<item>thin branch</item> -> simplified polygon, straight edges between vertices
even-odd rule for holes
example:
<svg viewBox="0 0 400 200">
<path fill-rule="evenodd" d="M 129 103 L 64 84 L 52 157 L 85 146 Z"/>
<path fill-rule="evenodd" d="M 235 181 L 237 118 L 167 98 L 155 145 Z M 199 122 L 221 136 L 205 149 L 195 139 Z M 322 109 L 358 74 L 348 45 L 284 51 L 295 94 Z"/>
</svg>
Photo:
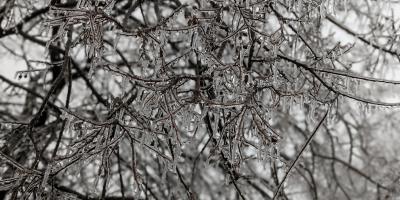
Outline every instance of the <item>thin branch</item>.
<svg viewBox="0 0 400 200">
<path fill-rule="evenodd" d="M 315 128 L 312 133 L 296 156 L 294 161 L 293 161 L 285 175 L 282 180 L 278 186 L 277 190 L 276 190 L 272 199 L 273 200 L 275 200 L 277 197 L 283 185 L 291 171 L 295 166 L 297 162 L 306 148 L 312 140 L 327 116 L 329 111 L 329 109 L 328 108 L 324 115 Z"/>
</svg>

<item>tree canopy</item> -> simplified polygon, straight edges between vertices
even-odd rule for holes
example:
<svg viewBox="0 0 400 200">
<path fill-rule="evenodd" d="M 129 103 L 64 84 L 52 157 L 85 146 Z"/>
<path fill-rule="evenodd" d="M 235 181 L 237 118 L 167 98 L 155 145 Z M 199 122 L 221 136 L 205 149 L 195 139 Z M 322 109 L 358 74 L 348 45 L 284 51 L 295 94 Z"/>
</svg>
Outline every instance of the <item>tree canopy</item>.
<svg viewBox="0 0 400 200">
<path fill-rule="evenodd" d="M 0 63 L 10 63 L 14 59 L 16 66 L 2 64 L 0 75 L 0 199 L 319 199 L 387 199 L 400 197 L 398 147 L 400 136 L 396 133 L 398 117 L 396 110 L 400 103 L 398 93 L 400 81 L 396 76 L 400 59 L 400 15 L 395 12 L 400 9 L 400 2 L 392 0 L 375 1 L 371 0 L 350 1 L 344 0 L 81 0 L 7 0 L 0 2 Z M 5 76 L 5 71 L 15 73 L 15 77 Z"/>
</svg>

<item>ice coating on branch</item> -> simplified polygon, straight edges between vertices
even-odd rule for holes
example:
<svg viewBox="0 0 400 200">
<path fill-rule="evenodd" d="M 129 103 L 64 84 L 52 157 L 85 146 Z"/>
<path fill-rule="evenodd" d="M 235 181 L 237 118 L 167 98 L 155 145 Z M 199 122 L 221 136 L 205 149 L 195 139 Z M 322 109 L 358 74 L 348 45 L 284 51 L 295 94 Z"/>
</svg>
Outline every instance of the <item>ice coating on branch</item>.
<svg viewBox="0 0 400 200">
<path fill-rule="evenodd" d="M 342 4 L 332 0 L 312 1 L 301 0 L 271 1 L 214 1 L 204 0 L 180 5 L 174 2 L 152 1 L 112 1 L 97 1 L 79 0 L 74 8 L 50 6 L 51 15 L 47 22 L 49 30 L 57 26 L 58 30 L 46 45 L 48 49 L 59 48 L 64 50 L 67 27 L 72 27 L 74 44 L 69 55 L 78 65 L 72 67 L 73 77 L 85 84 L 74 84 L 74 91 L 81 85 L 91 93 L 69 110 L 62 109 L 60 118 L 65 121 L 67 134 L 62 135 L 60 146 L 64 151 L 58 155 L 68 155 L 60 165 L 65 166 L 76 159 L 89 159 L 94 153 L 99 155 L 100 174 L 96 174 L 101 187 L 102 179 L 113 182 L 120 177 L 106 177 L 118 171 L 108 165 L 118 160 L 116 148 L 120 149 L 122 170 L 129 169 L 121 174 L 122 181 L 126 188 L 131 186 L 140 200 L 140 194 L 147 194 L 140 176 L 147 173 L 155 176 L 150 179 L 177 180 L 177 167 L 182 169 L 182 182 L 189 185 L 188 193 L 192 192 L 192 177 L 185 176 L 189 173 L 203 173 L 202 169 L 185 168 L 187 160 L 194 161 L 198 155 L 198 166 L 204 166 L 206 156 L 209 167 L 224 171 L 247 174 L 245 163 L 256 159 L 267 169 L 267 164 L 282 160 L 281 153 L 287 153 L 281 139 L 293 132 L 288 126 L 297 125 L 299 130 L 308 131 L 321 120 L 322 114 L 331 106 L 325 121 L 328 129 L 333 129 L 339 120 L 338 115 L 345 111 L 339 108 L 347 94 L 365 98 L 359 92 L 368 82 L 350 76 L 351 64 L 347 56 L 353 59 L 356 55 L 346 53 L 350 48 L 334 44 L 330 37 L 322 38 L 319 27 L 334 14 L 336 6 Z M 371 103 L 361 103 L 360 109 L 364 115 L 375 110 Z M 226 180 L 230 187 L 236 177 L 227 175 Z M 66 100 L 61 94 L 59 100 L 54 101 L 57 107 Z M 51 86 L 44 79 L 45 90 L 38 93 L 45 94 Z M 79 162 L 73 169 L 85 168 L 86 162 Z M 168 194 L 172 198 L 181 195 L 180 191 L 172 191 L 178 194 Z M 51 116 L 55 116 L 53 108 L 49 106 Z M 79 90 L 71 96 L 81 96 Z M 241 176 L 238 180 L 239 185 L 243 184 Z M 77 69 L 82 69 L 83 77 Z M 74 127 L 71 133 L 70 126 Z"/>
<path fill-rule="evenodd" d="M 52 169 L 52 164 L 49 164 L 46 169 L 44 174 L 42 183 L 42 187 L 46 187 L 48 183 L 47 184 L 48 180 L 48 179 Z"/>
</svg>

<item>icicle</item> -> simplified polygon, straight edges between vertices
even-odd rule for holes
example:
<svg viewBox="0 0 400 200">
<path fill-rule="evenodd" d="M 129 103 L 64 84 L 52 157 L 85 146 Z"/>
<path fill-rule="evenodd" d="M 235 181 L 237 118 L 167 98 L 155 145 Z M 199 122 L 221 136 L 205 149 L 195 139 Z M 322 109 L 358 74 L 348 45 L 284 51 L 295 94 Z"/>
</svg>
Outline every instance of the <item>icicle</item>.
<svg viewBox="0 0 400 200">
<path fill-rule="evenodd" d="M 98 151 L 99 150 L 102 148 L 102 140 L 101 136 L 98 136 L 97 139 L 95 149 L 96 150 Z"/>
<path fill-rule="evenodd" d="M 198 32 L 193 32 L 193 35 L 192 40 L 193 38 L 192 45 L 192 50 L 196 50 L 198 46 L 198 40 L 197 42 L 198 38 Z"/>
<path fill-rule="evenodd" d="M 257 159 L 260 164 L 262 161 L 262 155 L 263 157 L 262 152 L 262 147 L 263 147 L 261 143 L 262 142 L 260 142 L 257 153 Z"/>
<path fill-rule="evenodd" d="M 329 111 L 327 121 L 327 125 L 329 126 L 333 126 L 335 123 L 336 114 L 334 110 L 334 108 L 331 108 Z"/>
<path fill-rule="evenodd" d="M 367 102 L 365 105 L 364 103 L 364 113 L 366 114 L 370 114 L 370 106 Z"/>
<path fill-rule="evenodd" d="M 89 58 L 93 58 L 95 54 L 95 50 L 94 47 L 95 49 L 94 45 L 91 45 L 89 48 L 89 50 L 87 54 L 87 55 Z"/>
<path fill-rule="evenodd" d="M 326 15 L 326 9 L 324 4 L 322 2 L 319 7 L 320 8 L 319 11 L 320 17 L 321 19 L 325 19 Z"/>
<path fill-rule="evenodd" d="M 286 110 L 289 114 L 291 112 L 292 106 L 291 107 L 292 103 L 292 97 L 290 96 L 288 96 L 284 99 L 286 99 Z"/>
<path fill-rule="evenodd" d="M 243 66 L 244 54 L 244 50 L 243 45 L 240 45 L 239 58 L 239 66 L 243 67 L 241 66 Z"/>
<path fill-rule="evenodd" d="M 4 27 L 4 30 L 11 29 L 13 24 L 14 24 L 15 21 L 14 16 L 14 9 L 10 9 L 10 12 L 8 14 L 8 18 L 6 15 L 7 19 L 6 17 L 7 20 L 6 23 Z"/>
<path fill-rule="evenodd" d="M 281 99 L 282 107 L 282 111 L 285 112 L 287 111 L 287 106 L 288 108 L 287 103 L 287 98 L 286 97 L 282 97 Z"/>
<path fill-rule="evenodd" d="M 355 91 L 355 95 L 358 95 L 360 90 L 360 80 L 358 79 L 356 80 Z"/>
<path fill-rule="evenodd" d="M 276 44 L 272 45 L 272 57 L 273 59 L 277 57 L 277 54 L 279 49 L 278 45 L 274 45 Z"/>
<path fill-rule="evenodd" d="M 115 38 L 114 41 L 113 48 L 115 52 L 117 49 L 118 43 L 120 39 L 120 36 L 122 36 L 118 33 L 117 33 Z"/>
<path fill-rule="evenodd" d="M 185 131 L 188 131 L 189 129 L 189 113 L 186 111 L 182 111 L 182 124 Z M 190 106 L 189 107 L 190 109 Z"/>
<path fill-rule="evenodd" d="M 373 105 L 371 103 L 370 108 L 370 112 L 371 114 L 375 114 L 378 109 L 379 106 Z"/>
<path fill-rule="evenodd" d="M 270 156 L 272 159 L 279 160 L 280 154 L 279 156 L 280 151 L 279 153 L 279 148 L 276 143 L 272 143 L 272 144 L 269 149 L 270 153 Z"/>
<path fill-rule="evenodd" d="M 270 160 L 270 159 L 271 158 L 267 157 L 264 159 L 265 161 L 262 165 L 264 171 L 267 170 L 267 166 Z"/>
<path fill-rule="evenodd" d="M 363 103 L 361 102 L 357 102 L 358 111 L 361 117 L 363 114 Z"/>
<path fill-rule="evenodd" d="M 166 42 L 166 38 L 165 31 L 161 30 L 160 33 L 160 45 L 161 47 L 165 46 Z"/>
<path fill-rule="evenodd" d="M 52 168 L 52 164 L 50 162 L 47 167 L 44 174 L 41 186 L 43 189 L 46 188 L 46 187 L 48 183 L 49 176 L 51 172 Z"/>
<path fill-rule="evenodd" d="M 291 12 L 294 10 L 294 1 L 290 0 L 292 1 L 289 2 L 288 11 Z"/>
<path fill-rule="evenodd" d="M 336 1 L 337 0 L 333 0 L 329 1 L 330 3 L 330 12 L 332 15 L 336 15 L 336 3 L 335 5 Z"/>
<path fill-rule="evenodd" d="M 153 77 L 156 77 L 160 70 L 162 65 L 162 62 L 160 62 L 160 58 L 156 58 L 154 61 L 154 68 Z"/>
<path fill-rule="evenodd" d="M 98 193 L 98 187 L 97 186 L 99 185 L 100 177 L 101 177 L 99 172 L 99 175 L 95 176 L 94 182 L 93 186 L 94 185 L 93 187 L 89 187 L 93 189 L 92 192 L 92 193 L 96 193 L 94 194 Z"/>
<path fill-rule="evenodd" d="M 200 8 L 205 8 L 206 6 L 206 0 L 200 0 Z"/>
<path fill-rule="evenodd" d="M 95 73 L 95 68 L 97 67 L 99 60 L 97 57 L 94 57 L 91 62 L 90 65 L 90 67 L 88 75 L 90 80 L 92 79 Z"/>
<path fill-rule="evenodd" d="M 301 112 L 304 108 L 304 96 L 302 95 L 300 95 L 299 100 L 299 108 Z"/>
<path fill-rule="evenodd" d="M 214 133 L 217 133 L 218 131 L 219 116 L 220 118 L 219 113 L 219 112 L 215 113 L 214 116 L 215 120 L 213 126 L 214 124 L 213 129 Z"/>
<path fill-rule="evenodd" d="M 315 118 L 314 120 L 314 116 L 315 112 L 314 114 L 315 110 L 315 103 L 313 102 L 311 102 L 309 106 L 310 107 L 309 110 L 308 115 L 308 119 L 313 122 L 314 122 Z"/>
<path fill-rule="evenodd" d="M 276 158 L 278 160 L 280 160 L 281 156 L 280 158 L 280 149 L 278 144 L 275 144 L 275 148 Z"/>
<path fill-rule="evenodd" d="M 225 184 L 225 185 L 229 185 L 230 181 L 230 179 L 228 175 L 229 174 L 225 174 L 224 180 Z"/>
<path fill-rule="evenodd" d="M 129 78 L 127 76 L 123 76 L 122 79 L 122 89 L 121 87 L 124 96 L 124 93 L 125 95 L 127 88 L 128 90 L 129 84 Z"/>
<path fill-rule="evenodd" d="M 123 119 L 124 115 L 124 109 L 121 109 L 119 113 L 118 119 L 119 121 L 119 123 L 124 124 L 125 124 L 125 123 Z M 117 126 L 118 129 L 117 130 L 119 130 L 119 126 Z M 119 131 L 116 132 L 118 133 Z"/>
<path fill-rule="evenodd" d="M 278 87 L 279 87 L 278 77 L 278 73 L 279 73 L 274 63 L 272 66 L 273 82 L 273 86 L 277 88 Z"/>
<path fill-rule="evenodd" d="M 289 112 L 293 113 L 295 111 L 296 101 L 295 97 L 294 96 L 290 96 L 289 101 L 289 109 L 288 107 L 289 111 Z"/>
</svg>

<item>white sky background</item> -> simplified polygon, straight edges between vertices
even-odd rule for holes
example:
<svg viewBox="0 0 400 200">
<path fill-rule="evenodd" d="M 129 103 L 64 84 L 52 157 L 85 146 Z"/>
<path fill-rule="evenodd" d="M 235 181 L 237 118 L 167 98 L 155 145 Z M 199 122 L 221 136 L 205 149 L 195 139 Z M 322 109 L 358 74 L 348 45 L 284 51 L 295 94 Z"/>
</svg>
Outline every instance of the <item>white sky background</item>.
<svg viewBox="0 0 400 200">
<path fill-rule="evenodd" d="M 15 81 L 19 81 L 15 77 L 17 71 L 23 70 L 27 70 L 27 66 L 25 61 L 19 57 L 17 57 L 5 49 L 0 45 L 0 74 Z M 24 48 L 28 47 L 30 49 L 24 49 L 24 51 L 27 52 L 28 59 L 40 61 L 47 61 L 45 49 L 40 47 L 40 46 L 36 44 L 29 47 L 29 45 L 24 45 Z M 3 44 L 12 50 L 21 55 L 21 45 L 17 43 L 22 41 L 14 36 L 10 37 L 7 37 L 0 40 Z M 27 81 L 26 79 L 22 81 Z"/>
<path fill-rule="evenodd" d="M 8 54 L 10 53 L 5 53 L 5 52 L 2 48 L 2 50 L 0 53 L 1 57 L 0 58 L 0 74 L 8 78 L 14 78 L 15 74 L 18 70 L 22 70 L 26 69 L 26 66 L 24 62 L 17 58 L 12 58 L 14 57 Z"/>
</svg>

